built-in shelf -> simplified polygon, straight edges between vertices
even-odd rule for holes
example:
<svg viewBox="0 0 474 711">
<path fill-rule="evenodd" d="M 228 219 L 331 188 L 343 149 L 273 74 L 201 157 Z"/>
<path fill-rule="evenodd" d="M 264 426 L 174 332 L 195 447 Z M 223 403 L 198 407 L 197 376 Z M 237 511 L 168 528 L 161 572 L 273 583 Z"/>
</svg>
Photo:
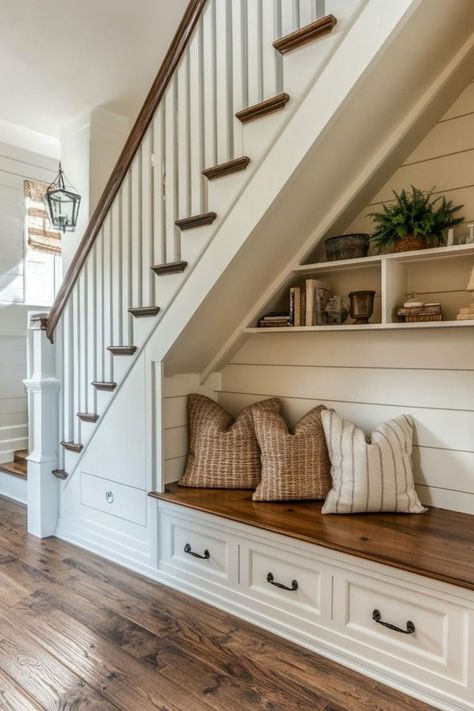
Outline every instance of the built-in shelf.
<svg viewBox="0 0 474 711">
<path fill-rule="evenodd" d="M 246 329 L 245 333 L 283 333 L 395 329 L 452 328 L 474 327 L 474 320 L 457 321 L 456 316 L 460 308 L 469 304 L 472 299 L 466 290 L 471 271 L 474 266 L 474 243 L 415 251 L 373 256 L 355 259 L 299 265 L 290 270 L 287 282 L 271 305 L 272 309 L 283 310 L 287 302 L 289 286 L 303 286 L 306 278 L 315 277 L 326 282 L 331 292 L 345 297 L 353 290 L 372 289 L 376 291 L 374 316 L 368 325 L 354 325 L 349 319 L 345 324 L 278 328 L 257 328 L 252 326 Z M 406 323 L 398 320 L 397 311 L 412 291 L 424 302 L 441 302 L 445 321 Z"/>
</svg>

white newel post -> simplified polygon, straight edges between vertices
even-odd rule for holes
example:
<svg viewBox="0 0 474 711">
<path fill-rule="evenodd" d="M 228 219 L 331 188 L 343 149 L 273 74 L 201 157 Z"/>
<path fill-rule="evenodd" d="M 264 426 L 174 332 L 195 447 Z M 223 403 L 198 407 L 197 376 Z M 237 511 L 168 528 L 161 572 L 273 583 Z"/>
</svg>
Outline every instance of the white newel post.
<svg viewBox="0 0 474 711">
<path fill-rule="evenodd" d="M 56 376 L 55 346 L 49 342 L 44 327 L 45 314 L 29 313 L 28 320 L 28 377 L 24 381 L 28 394 L 30 441 L 31 448 L 28 459 L 28 532 L 41 538 L 55 534 L 58 516 L 59 482 L 51 473 L 57 466 L 58 438 L 58 405 L 59 381 Z"/>
</svg>

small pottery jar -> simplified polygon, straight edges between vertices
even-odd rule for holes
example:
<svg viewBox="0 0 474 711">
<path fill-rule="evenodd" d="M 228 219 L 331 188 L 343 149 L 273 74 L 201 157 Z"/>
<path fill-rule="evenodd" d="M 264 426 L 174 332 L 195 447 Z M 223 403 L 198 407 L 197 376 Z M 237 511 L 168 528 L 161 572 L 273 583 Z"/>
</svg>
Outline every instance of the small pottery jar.
<svg viewBox="0 0 474 711">
<path fill-rule="evenodd" d="M 354 318 L 354 324 L 368 324 L 374 309 L 374 299 L 376 292 L 371 290 L 367 290 L 365 291 L 357 291 L 349 293 L 350 305 L 350 315 L 353 320 Z"/>
</svg>

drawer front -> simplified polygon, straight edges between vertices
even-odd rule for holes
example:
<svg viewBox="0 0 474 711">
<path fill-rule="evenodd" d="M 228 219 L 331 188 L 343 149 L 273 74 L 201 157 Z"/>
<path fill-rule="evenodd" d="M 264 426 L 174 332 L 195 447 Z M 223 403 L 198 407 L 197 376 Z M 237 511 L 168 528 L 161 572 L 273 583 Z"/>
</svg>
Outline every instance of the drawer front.
<svg viewBox="0 0 474 711">
<path fill-rule="evenodd" d="M 343 626 L 345 633 L 354 639 L 367 645 L 368 653 L 376 659 L 379 652 L 385 653 L 404 662 L 408 662 L 455 680 L 463 681 L 465 674 L 463 652 L 467 645 L 468 621 L 465 608 L 436 597 L 369 578 L 349 574 L 336 580 L 335 599 L 336 622 Z"/>
<path fill-rule="evenodd" d="M 142 526 L 146 526 L 146 509 L 147 497 L 144 491 L 83 472 L 81 472 L 81 504 L 126 520 Z"/>
<path fill-rule="evenodd" d="M 161 559 L 164 563 L 205 579 L 212 579 L 222 582 L 237 579 L 238 551 L 238 545 L 227 539 L 223 533 L 198 522 L 190 521 L 162 513 L 160 517 L 161 543 Z"/>
<path fill-rule="evenodd" d="M 283 611 L 312 622 L 318 622 L 322 616 L 327 619 L 330 608 L 331 575 L 325 566 L 309 557 L 292 553 L 284 549 L 275 548 L 266 544 L 249 543 L 242 547 L 241 556 L 241 582 L 251 596 L 274 609 L 278 614 Z"/>
</svg>

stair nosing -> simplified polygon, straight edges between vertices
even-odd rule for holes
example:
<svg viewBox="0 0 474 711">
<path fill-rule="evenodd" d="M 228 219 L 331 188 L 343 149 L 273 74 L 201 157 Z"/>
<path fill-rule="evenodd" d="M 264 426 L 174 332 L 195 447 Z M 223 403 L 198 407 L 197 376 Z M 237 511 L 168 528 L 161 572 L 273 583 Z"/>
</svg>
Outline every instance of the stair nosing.
<svg viewBox="0 0 474 711">
<path fill-rule="evenodd" d="M 160 311 L 160 307 L 155 307 L 149 306 L 151 307 L 139 307 L 129 308 L 128 311 L 130 313 L 136 318 L 140 318 L 157 315 Z"/>
<path fill-rule="evenodd" d="M 188 264 L 186 261 L 178 261 L 174 262 L 170 262 L 153 266 L 151 269 L 159 276 L 176 273 L 180 273 L 184 271 Z"/>
<path fill-rule="evenodd" d="M 24 465 L 26 470 L 18 472 L 11 469 L 12 465 L 18 467 L 21 463 L 13 461 L 14 462 L 8 462 L 0 463 L 0 472 L 4 473 L 11 476 L 14 476 L 21 479 L 27 479 L 27 466 L 25 461 Z"/>
<path fill-rule="evenodd" d="M 273 42 L 273 47 L 282 54 L 286 54 L 304 45 L 330 33 L 337 22 L 336 16 L 329 14 L 301 28 L 278 39 Z"/>
<path fill-rule="evenodd" d="M 276 96 L 253 105 L 241 110 L 235 114 L 236 118 L 244 124 L 258 119 L 273 113 L 284 108 L 288 102 L 290 98 L 287 93 L 284 92 Z"/>
<path fill-rule="evenodd" d="M 60 443 L 62 447 L 68 451 L 74 452 L 75 453 L 79 453 L 81 452 L 83 448 L 83 444 L 79 443 L 63 441 L 60 442 Z"/>
<path fill-rule="evenodd" d="M 137 346 L 108 346 L 107 349 L 114 355 L 121 356 L 130 355 L 134 355 L 137 350 Z"/>
<path fill-rule="evenodd" d="M 63 480 L 67 479 L 69 477 L 68 476 L 67 472 L 63 469 L 53 469 L 51 473 L 57 478 Z"/>
<path fill-rule="evenodd" d="M 224 162 L 203 170 L 201 173 L 211 181 L 221 177 L 235 173 L 246 169 L 251 159 L 247 156 L 242 156 L 242 157 Z"/>
<path fill-rule="evenodd" d="M 117 387 L 117 383 L 113 381 L 92 381 L 91 384 L 99 390 L 103 390 L 112 391 Z"/>
<path fill-rule="evenodd" d="M 82 421 L 95 423 L 99 419 L 99 415 L 95 413 L 82 413 L 78 412 L 79 413 L 76 413 L 77 417 Z"/>
<path fill-rule="evenodd" d="M 180 219 L 175 221 L 175 225 L 182 231 L 188 230 L 202 226 L 209 225 L 213 223 L 217 217 L 217 214 L 214 212 L 209 212 Z"/>
</svg>

